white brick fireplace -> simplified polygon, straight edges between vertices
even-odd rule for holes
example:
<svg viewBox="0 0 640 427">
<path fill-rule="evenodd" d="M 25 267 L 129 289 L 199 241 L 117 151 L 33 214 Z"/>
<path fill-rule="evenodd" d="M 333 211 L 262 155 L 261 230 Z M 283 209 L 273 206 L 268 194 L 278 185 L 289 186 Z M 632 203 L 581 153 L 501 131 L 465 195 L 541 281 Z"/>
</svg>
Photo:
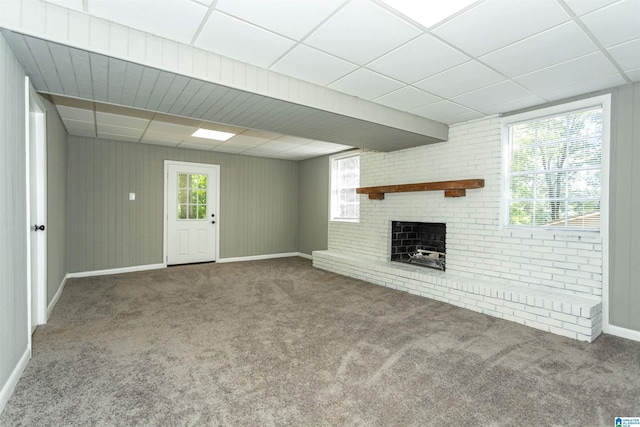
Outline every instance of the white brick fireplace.
<svg viewBox="0 0 640 427">
<path fill-rule="evenodd" d="M 445 198 L 442 191 L 398 193 L 386 193 L 384 200 L 369 200 L 365 194 L 361 196 L 360 219 L 359 223 L 329 222 L 328 251 L 314 251 L 314 266 L 389 287 L 403 290 L 583 341 L 591 341 L 602 332 L 602 238 L 596 233 L 571 234 L 507 229 L 501 226 L 501 190 L 502 148 L 500 119 L 494 116 L 451 126 L 449 142 L 390 153 L 361 152 L 361 187 L 466 179 L 485 179 L 485 188 L 467 190 L 466 197 Z M 446 272 L 411 265 L 390 262 L 391 221 L 402 221 L 446 223 Z"/>
</svg>

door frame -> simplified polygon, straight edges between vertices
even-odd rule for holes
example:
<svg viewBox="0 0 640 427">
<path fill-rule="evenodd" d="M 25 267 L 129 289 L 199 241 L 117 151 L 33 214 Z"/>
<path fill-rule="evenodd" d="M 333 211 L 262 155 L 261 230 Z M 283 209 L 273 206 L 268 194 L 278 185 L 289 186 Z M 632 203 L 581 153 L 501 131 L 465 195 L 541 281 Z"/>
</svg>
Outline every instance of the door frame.
<svg viewBox="0 0 640 427">
<path fill-rule="evenodd" d="M 169 223 L 168 219 L 169 205 L 168 207 L 169 199 L 168 195 L 169 179 L 169 174 L 168 170 L 170 165 L 187 167 L 210 167 L 215 169 L 215 180 L 214 189 L 216 193 L 214 200 L 216 204 L 216 225 L 217 229 L 215 233 L 214 243 L 215 253 L 215 262 L 219 261 L 220 255 L 219 249 L 220 233 L 220 165 L 213 164 L 189 162 L 169 160 L 164 160 L 164 189 L 163 236 L 163 263 L 166 268 L 168 265 L 168 231 Z"/>
<path fill-rule="evenodd" d="M 32 275 L 32 252 L 31 237 L 33 222 L 31 215 L 31 193 L 35 190 L 38 203 L 36 216 L 41 219 L 41 223 L 47 225 L 47 197 L 46 142 L 46 108 L 40 98 L 31 85 L 29 77 L 25 77 L 25 143 L 26 157 L 25 166 L 26 206 L 28 219 L 27 230 L 27 284 L 29 345 L 31 348 L 31 336 L 34 329 L 32 307 L 35 301 L 36 311 L 36 326 L 47 323 L 47 247 L 46 230 L 36 239 L 38 259 L 38 277 L 34 279 Z M 35 154 L 31 149 L 31 114 L 35 114 L 35 127 L 36 131 L 35 140 Z M 36 182 L 31 182 L 31 156 L 36 156 L 35 162 L 38 166 L 36 170 Z M 32 291 L 32 280 L 37 280 L 35 295 Z"/>
</svg>

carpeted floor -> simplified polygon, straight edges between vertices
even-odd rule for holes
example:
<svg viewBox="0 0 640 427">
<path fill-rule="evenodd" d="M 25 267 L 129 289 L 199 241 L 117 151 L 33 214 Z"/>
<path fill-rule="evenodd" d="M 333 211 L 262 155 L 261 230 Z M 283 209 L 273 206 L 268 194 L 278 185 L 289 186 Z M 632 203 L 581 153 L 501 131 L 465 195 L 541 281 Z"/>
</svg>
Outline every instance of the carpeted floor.
<svg viewBox="0 0 640 427">
<path fill-rule="evenodd" d="M 146 272 L 70 280 L 47 325 L 38 328 L 34 336 L 34 355 L 0 419 L 1 426 L 121 425 L 232 425 L 245 426 L 290 425 L 420 426 L 425 425 L 612 425 L 615 416 L 640 416 L 640 343 L 605 335 L 590 345 L 441 303 L 318 270 L 301 257 L 241 263 L 192 265 Z"/>
</svg>

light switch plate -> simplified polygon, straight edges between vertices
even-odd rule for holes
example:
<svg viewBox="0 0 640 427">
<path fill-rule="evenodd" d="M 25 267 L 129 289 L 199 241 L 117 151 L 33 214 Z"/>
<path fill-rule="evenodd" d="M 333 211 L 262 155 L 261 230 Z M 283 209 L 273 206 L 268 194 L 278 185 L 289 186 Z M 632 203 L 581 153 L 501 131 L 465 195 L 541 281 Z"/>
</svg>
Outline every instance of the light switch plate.
<svg viewBox="0 0 640 427">
<path fill-rule="evenodd" d="M 134 193 L 129 193 L 129 199 L 130 201 L 134 201 L 135 199 L 136 194 Z"/>
</svg>

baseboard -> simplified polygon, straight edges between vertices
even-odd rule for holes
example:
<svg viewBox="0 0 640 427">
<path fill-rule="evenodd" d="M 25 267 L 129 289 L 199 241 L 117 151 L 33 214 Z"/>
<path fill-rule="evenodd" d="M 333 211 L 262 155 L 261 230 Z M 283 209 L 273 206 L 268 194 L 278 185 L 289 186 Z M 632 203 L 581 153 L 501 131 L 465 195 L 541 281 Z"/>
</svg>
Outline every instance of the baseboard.
<svg viewBox="0 0 640 427">
<path fill-rule="evenodd" d="M 56 293 L 49 304 L 48 303 L 47 312 L 47 318 L 49 318 L 62 293 L 67 280 L 69 276 L 70 275 L 66 274 L 61 282 L 59 287 Z"/>
<path fill-rule="evenodd" d="M 311 255 L 300 252 L 298 252 L 297 255 L 298 256 L 306 259 L 313 260 L 313 256 Z"/>
<path fill-rule="evenodd" d="M 14 390 L 26 367 L 31 357 L 30 349 L 27 346 L 27 348 L 16 366 L 13 370 L 6 383 L 2 387 L 0 391 L 0 414 L 5 409 L 6 404 L 12 395 Z"/>
<path fill-rule="evenodd" d="M 166 264 L 152 264 L 148 265 L 144 265 L 119 268 L 105 270 L 101 270 L 80 272 L 68 273 L 66 277 L 69 278 L 75 278 L 96 276 L 117 274 L 133 272 L 152 270 L 166 268 Z"/>
<path fill-rule="evenodd" d="M 607 329 L 606 333 L 620 337 L 636 341 L 640 341 L 640 331 L 633 330 L 613 325 L 609 325 Z"/>
<path fill-rule="evenodd" d="M 288 253 L 269 254 L 252 256 L 240 257 L 222 258 L 215 261 L 218 263 L 241 262 L 248 261 L 262 260 L 278 258 L 299 256 L 299 252 L 292 252 Z"/>
</svg>

